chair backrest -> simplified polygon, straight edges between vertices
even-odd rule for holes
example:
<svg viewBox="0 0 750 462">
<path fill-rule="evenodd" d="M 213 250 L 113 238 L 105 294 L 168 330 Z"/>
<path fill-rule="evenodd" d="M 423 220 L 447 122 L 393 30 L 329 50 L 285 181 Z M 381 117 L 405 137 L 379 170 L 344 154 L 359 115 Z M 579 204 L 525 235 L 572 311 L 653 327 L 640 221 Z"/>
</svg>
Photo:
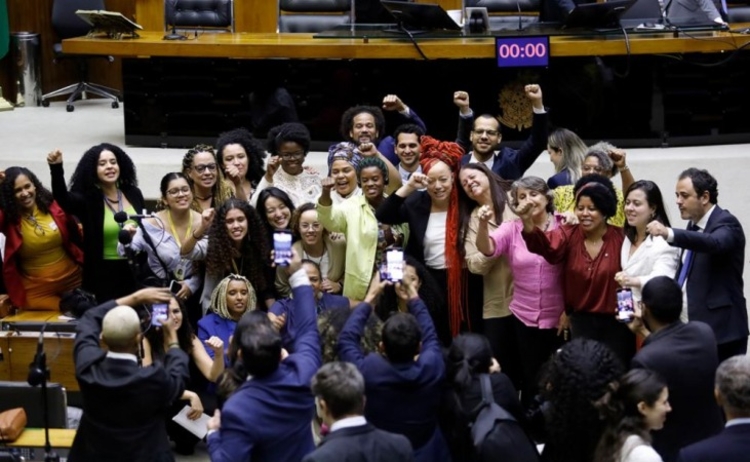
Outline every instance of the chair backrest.
<svg viewBox="0 0 750 462">
<path fill-rule="evenodd" d="M 165 0 L 165 20 L 167 28 L 174 26 L 178 28 L 209 28 L 234 30 L 233 9 L 233 0 Z"/>
<path fill-rule="evenodd" d="M 351 0 L 278 0 L 278 32 L 312 33 L 324 31 L 351 22 Z"/>
<path fill-rule="evenodd" d="M 74 13 L 78 10 L 106 10 L 104 0 L 54 0 L 52 11 L 51 22 L 53 29 L 60 39 L 64 39 L 86 35 L 91 30 L 91 26 Z"/>
<path fill-rule="evenodd" d="M 0 381 L 0 412 L 10 409 L 20 407 L 24 408 L 27 416 L 27 427 L 34 428 L 44 428 L 44 418 L 41 387 L 32 387 L 27 382 Z M 47 393 L 49 417 L 49 424 L 51 428 L 67 428 L 67 402 L 66 391 L 60 383 L 47 383 Z"/>
</svg>

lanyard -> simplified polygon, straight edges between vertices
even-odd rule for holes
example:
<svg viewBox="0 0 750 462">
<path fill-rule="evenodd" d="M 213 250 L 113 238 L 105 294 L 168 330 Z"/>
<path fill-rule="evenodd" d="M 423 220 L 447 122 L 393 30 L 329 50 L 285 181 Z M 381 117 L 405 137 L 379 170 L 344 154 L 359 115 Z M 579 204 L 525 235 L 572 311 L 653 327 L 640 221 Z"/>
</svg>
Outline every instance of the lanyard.
<svg viewBox="0 0 750 462">
<path fill-rule="evenodd" d="M 177 242 L 179 247 L 183 245 L 178 235 L 178 233 L 175 227 L 171 216 L 171 212 L 167 210 L 168 221 L 172 235 Z M 184 239 L 187 240 L 190 235 L 191 235 L 192 231 L 192 218 L 191 216 L 189 222 L 187 231 L 186 231 Z"/>
<path fill-rule="evenodd" d="M 103 194 L 104 201 L 106 206 L 112 211 L 113 215 L 117 213 L 118 212 L 122 212 L 123 210 L 122 199 L 122 193 L 120 189 L 117 189 L 117 201 L 118 209 L 116 212 L 115 210 L 110 203 L 110 201 L 103 192 L 102 194 Z"/>
</svg>

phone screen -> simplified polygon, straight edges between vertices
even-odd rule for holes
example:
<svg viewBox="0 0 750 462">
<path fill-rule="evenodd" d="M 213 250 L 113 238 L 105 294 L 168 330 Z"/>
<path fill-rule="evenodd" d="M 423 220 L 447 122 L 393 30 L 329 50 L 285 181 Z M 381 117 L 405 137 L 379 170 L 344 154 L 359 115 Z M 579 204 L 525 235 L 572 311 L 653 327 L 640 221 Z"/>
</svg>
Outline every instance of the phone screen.
<svg viewBox="0 0 750 462">
<path fill-rule="evenodd" d="M 181 290 L 182 286 L 179 281 L 173 280 L 172 280 L 170 284 L 170 292 L 175 295 Z"/>
<path fill-rule="evenodd" d="M 635 316 L 634 303 L 631 289 L 626 288 L 624 289 L 618 289 L 617 294 L 617 320 L 624 323 L 631 323 Z"/>
<path fill-rule="evenodd" d="M 398 248 L 393 248 L 386 251 L 386 256 L 387 280 L 394 282 L 400 282 L 403 278 L 404 253 L 402 249 Z"/>
<path fill-rule="evenodd" d="M 168 304 L 152 304 L 151 323 L 152 326 L 161 327 L 160 319 L 165 320 L 167 319 L 168 308 Z"/>
<path fill-rule="evenodd" d="M 292 258 L 292 233 L 286 230 L 281 231 L 275 231 L 273 235 L 275 259 L 274 257 L 274 263 L 279 266 L 289 266 Z"/>
</svg>

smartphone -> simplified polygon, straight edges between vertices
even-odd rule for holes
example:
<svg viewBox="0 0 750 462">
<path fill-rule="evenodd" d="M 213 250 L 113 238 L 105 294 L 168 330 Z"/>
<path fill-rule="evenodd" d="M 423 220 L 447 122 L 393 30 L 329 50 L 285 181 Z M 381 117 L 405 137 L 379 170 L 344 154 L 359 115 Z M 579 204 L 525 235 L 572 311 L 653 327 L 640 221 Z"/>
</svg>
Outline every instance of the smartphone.
<svg viewBox="0 0 750 462">
<path fill-rule="evenodd" d="M 171 280 L 169 288 L 171 293 L 175 295 L 182 289 L 182 284 L 176 280 Z"/>
<path fill-rule="evenodd" d="M 168 304 L 152 304 L 151 321 L 151 325 L 157 327 L 161 327 L 160 319 L 162 320 L 166 320 L 168 316 Z"/>
<path fill-rule="evenodd" d="M 622 288 L 617 290 L 617 311 L 616 316 L 617 320 L 624 323 L 628 323 L 632 322 L 635 316 L 634 303 L 631 288 Z"/>
<path fill-rule="evenodd" d="M 387 272 L 387 280 L 391 282 L 399 282 L 403 280 L 404 266 L 404 251 L 400 248 L 391 248 L 386 250 L 385 257 Z"/>
<path fill-rule="evenodd" d="M 289 266 L 292 258 L 292 233 L 288 230 L 279 230 L 274 232 L 273 237 L 274 252 L 275 254 L 274 263 L 279 266 Z"/>
</svg>

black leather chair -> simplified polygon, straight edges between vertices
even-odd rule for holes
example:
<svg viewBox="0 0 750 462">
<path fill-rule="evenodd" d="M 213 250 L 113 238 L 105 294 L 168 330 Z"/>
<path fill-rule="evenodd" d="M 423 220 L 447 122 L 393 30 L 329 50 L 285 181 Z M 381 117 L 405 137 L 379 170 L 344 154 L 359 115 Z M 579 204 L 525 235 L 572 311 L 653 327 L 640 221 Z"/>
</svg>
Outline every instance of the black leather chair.
<svg viewBox="0 0 750 462">
<path fill-rule="evenodd" d="M 165 0 L 165 23 L 166 28 L 212 30 L 222 30 L 234 32 L 233 0 Z"/>
<path fill-rule="evenodd" d="M 292 33 L 314 33 L 332 29 L 337 26 L 351 23 L 351 0 L 278 0 L 278 22 L 277 32 Z"/>
<path fill-rule="evenodd" d="M 541 0 L 466 0 L 465 7 L 486 7 L 489 15 L 489 26 L 490 30 L 504 28 L 520 24 L 524 26 L 538 21 L 538 15 L 541 5 Z"/>
<path fill-rule="evenodd" d="M 75 101 L 91 94 L 112 100 L 112 108 L 119 108 L 120 91 L 98 84 L 88 82 L 88 58 L 106 58 L 110 63 L 115 61 L 113 56 L 99 56 L 67 55 L 63 53 L 61 40 L 69 38 L 84 36 L 91 30 L 91 26 L 85 22 L 74 13 L 78 10 L 105 10 L 104 0 L 54 0 L 52 11 L 51 24 L 60 41 L 53 45 L 55 63 L 63 59 L 74 59 L 78 66 L 79 82 L 51 92 L 42 96 L 42 106 L 49 107 L 49 99 L 61 96 L 70 95 L 67 101 L 66 110 L 71 113 L 75 108 L 73 104 Z"/>
</svg>

